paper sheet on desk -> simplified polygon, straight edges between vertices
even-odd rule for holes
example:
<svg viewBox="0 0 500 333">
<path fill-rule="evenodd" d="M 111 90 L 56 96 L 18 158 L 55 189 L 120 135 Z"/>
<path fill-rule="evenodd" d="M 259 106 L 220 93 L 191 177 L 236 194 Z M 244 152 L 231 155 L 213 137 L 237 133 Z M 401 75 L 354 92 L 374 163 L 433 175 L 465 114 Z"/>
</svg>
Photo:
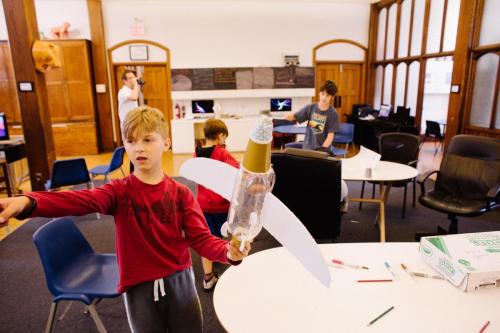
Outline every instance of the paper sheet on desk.
<svg viewBox="0 0 500 333">
<path fill-rule="evenodd" d="M 363 146 L 360 146 L 360 150 L 358 154 L 351 158 L 342 159 L 342 174 L 353 170 L 357 170 L 374 169 L 377 165 L 380 160 L 381 155 Z"/>
<path fill-rule="evenodd" d="M 331 280 L 330 274 L 325 260 L 313 238 L 297 217 L 277 198 L 271 193 L 267 193 L 265 199 L 261 219 L 263 226 L 293 255 L 300 261 L 305 268 L 325 286 L 329 287 Z M 235 180 L 237 173 L 237 169 L 227 164 L 216 160 L 205 158 L 193 158 L 188 160 L 181 166 L 180 171 L 181 176 L 189 179 L 217 193 L 226 199 L 231 201 Z"/>
</svg>

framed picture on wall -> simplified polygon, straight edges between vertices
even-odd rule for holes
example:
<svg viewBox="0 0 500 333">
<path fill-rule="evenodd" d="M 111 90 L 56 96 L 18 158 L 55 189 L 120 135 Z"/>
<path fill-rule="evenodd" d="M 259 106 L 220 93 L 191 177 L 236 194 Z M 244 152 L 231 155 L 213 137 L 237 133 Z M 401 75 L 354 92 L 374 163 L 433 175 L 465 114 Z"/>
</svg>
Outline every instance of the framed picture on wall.
<svg viewBox="0 0 500 333">
<path fill-rule="evenodd" d="M 146 45 L 130 45 L 129 48 L 129 54 L 130 60 L 147 60 L 149 59 L 148 50 L 148 46 Z"/>
</svg>

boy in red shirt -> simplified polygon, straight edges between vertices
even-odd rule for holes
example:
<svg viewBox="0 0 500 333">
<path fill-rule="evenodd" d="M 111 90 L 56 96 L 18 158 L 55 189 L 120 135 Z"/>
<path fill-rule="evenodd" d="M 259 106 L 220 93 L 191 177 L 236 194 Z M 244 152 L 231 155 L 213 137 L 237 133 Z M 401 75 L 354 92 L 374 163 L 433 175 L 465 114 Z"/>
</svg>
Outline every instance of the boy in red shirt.
<svg viewBox="0 0 500 333">
<path fill-rule="evenodd" d="M 147 107 L 138 107 L 127 114 L 122 125 L 122 133 L 126 151 L 135 168 L 134 173 L 125 178 L 114 181 L 96 189 L 90 190 L 51 192 L 32 192 L 19 197 L 0 199 L 0 226 L 7 223 L 10 217 L 24 218 L 30 216 L 52 217 L 74 215 L 84 215 L 95 212 L 114 216 L 116 231 L 116 250 L 120 276 L 118 291 L 123 292 L 128 321 L 132 332 L 202 332 L 202 320 L 200 304 L 195 287 L 189 246 L 197 251 L 201 256 L 224 263 L 238 264 L 248 253 L 250 245 L 242 252 L 234 245 L 211 235 L 199 206 L 188 188 L 176 182 L 164 174 L 161 166 L 163 153 L 170 147 L 165 119 L 159 110 Z"/>
<path fill-rule="evenodd" d="M 196 148 L 195 156 L 215 159 L 233 166 L 239 169 L 239 164 L 236 160 L 225 148 L 225 141 L 228 136 L 228 130 L 224 122 L 218 119 L 207 119 L 204 124 L 204 134 L 206 141 L 204 146 Z M 212 191 L 207 189 L 201 185 L 198 185 L 198 193 L 197 198 L 211 232 L 215 236 L 222 238 L 221 231 L 221 227 L 227 220 L 230 203 L 225 199 Z M 202 256 L 202 264 L 204 272 L 203 285 L 205 291 L 211 291 L 215 286 L 218 280 L 218 274 L 213 272 L 213 268 L 212 261 Z"/>
</svg>

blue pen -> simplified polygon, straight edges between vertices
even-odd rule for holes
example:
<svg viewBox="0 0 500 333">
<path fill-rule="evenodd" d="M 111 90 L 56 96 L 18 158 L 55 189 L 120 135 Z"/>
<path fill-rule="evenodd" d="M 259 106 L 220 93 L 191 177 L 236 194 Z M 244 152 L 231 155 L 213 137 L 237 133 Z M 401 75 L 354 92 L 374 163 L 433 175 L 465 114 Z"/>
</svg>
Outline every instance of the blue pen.
<svg viewBox="0 0 500 333">
<path fill-rule="evenodd" d="M 388 262 L 384 262 L 385 266 L 387 269 L 391 274 L 394 278 L 395 279 L 397 280 L 398 278 L 392 270 L 391 267 Z"/>
</svg>

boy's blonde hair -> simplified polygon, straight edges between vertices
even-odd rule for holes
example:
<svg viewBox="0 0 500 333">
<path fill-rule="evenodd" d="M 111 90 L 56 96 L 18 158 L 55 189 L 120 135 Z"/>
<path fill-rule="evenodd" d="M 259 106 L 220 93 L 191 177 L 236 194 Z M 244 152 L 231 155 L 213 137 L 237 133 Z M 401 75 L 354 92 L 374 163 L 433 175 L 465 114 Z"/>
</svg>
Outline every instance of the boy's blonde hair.
<svg viewBox="0 0 500 333">
<path fill-rule="evenodd" d="M 165 140 L 168 136 L 168 130 L 164 115 L 160 110 L 146 106 L 140 106 L 127 113 L 122 123 L 121 130 L 123 139 L 126 140 L 127 138 L 136 137 L 144 133 L 153 132 L 158 132 Z"/>
<path fill-rule="evenodd" d="M 215 119 L 211 118 L 212 119 L 207 119 L 204 124 L 204 134 L 206 139 L 213 140 L 217 139 L 217 138 L 219 134 L 223 134 L 228 137 L 228 130 L 226 125 L 223 121 L 219 119 Z"/>
</svg>

